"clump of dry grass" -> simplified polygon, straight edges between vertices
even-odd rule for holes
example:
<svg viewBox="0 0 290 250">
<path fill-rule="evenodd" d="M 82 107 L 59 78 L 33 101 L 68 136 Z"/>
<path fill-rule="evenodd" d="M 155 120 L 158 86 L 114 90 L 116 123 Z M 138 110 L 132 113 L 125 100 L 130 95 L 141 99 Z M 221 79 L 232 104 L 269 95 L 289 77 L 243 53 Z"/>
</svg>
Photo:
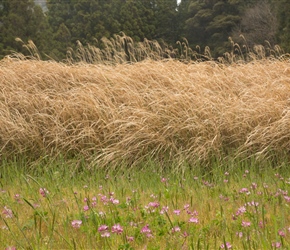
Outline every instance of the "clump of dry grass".
<svg viewBox="0 0 290 250">
<path fill-rule="evenodd" d="M 236 152 L 247 155 L 289 151 L 290 145 L 290 62 L 274 60 L 263 60 L 245 64 L 224 65 L 211 62 L 185 64 L 175 60 L 161 61 L 146 60 L 135 64 L 118 64 L 114 66 L 81 64 L 71 65 L 53 62 L 19 60 L 7 58 L 0 62 L 0 148 L 2 156 L 24 154 L 34 158 L 43 155 L 55 156 L 61 154 L 66 156 L 81 155 L 93 162 L 102 165 L 109 163 L 116 164 L 123 162 L 133 164 L 148 157 L 161 162 L 166 160 L 195 162 L 208 159 L 213 155 L 221 155 L 226 152 Z"/>
</svg>

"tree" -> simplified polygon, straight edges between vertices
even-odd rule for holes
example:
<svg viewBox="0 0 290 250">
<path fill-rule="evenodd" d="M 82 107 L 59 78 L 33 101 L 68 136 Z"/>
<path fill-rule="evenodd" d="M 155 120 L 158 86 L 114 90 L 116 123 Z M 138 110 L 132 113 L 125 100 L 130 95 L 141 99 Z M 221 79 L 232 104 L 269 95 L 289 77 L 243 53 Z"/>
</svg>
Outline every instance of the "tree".
<svg viewBox="0 0 290 250">
<path fill-rule="evenodd" d="M 164 40 L 165 42 L 174 43 L 178 37 L 177 3 L 176 0 L 105 0 L 66 0 L 65 2 L 58 0 L 47 0 L 47 5 L 48 11 L 47 13 L 49 22 L 55 34 L 53 38 L 55 42 L 55 54 L 65 57 L 65 48 L 74 46 L 78 40 L 84 45 L 89 43 L 95 45 L 95 41 L 99 40 L 103 37 L 110 38 L 116 34 L 124 33 L 135 41 L 142 41 L 146 38 L 150 40 L 154 39 L 159 40 Z M 71 38 L 68 40 L 64 39 L 64 34 Z M 61 50 L 61 43 L 63 47 Z"/>
<path fill-rule="evenodd" d="M 19 38 L 26 43 L 28 40 L 32 40 L 40 50 L 45 53 L 49 52 L 49 44 L 51 35 L 49 27 L 45 17 L 40 6 L 36 6 L 32 0 L 24 0 L 20 1 L 16 0 L 0 0 L 0 35 L 1 33 L 0 42 L 0 57 L 4 56 L 11 53 L 11 51 L 26 52 L 22 47 L 20 43 L 15 41 L 15 38 Z"/>
<path fill-rule="evenodd" d="M 229 50 L 231 45 L 228 39 L 231 35 L 234 28 L 239 25 L 241 18 L 241 14 L 246 6 L 250 4 L 253 0 L 191 0 L 188 6 L 188 18 L 185 24 L 185 31 L 186 37 L 191 45 L 208 46 L 211 48 L 213 56 L 218 56 Z"/>
<path fill-rule="evenodd" d="M 120 11 L 118 17 L 120 25 L 119 31 L 123 32 L 128 36 L 132 37 L 136 41 L 141 41 L 145 38 L 149 39 L 153 39 L 156 33 L 156 23 L 154 15 L 153 7 L 154 5 L 154 1 L 145 0 L 143 1 L 128 0 L 126 1 L 120 1 Z"/>
<path fill-rule="evenodd" d="M 249 6 L 244 12 L 241 19 L 240 25 L 233 30 L 232 36 L 234 41 L 240 43 L 244 42 L 243 40 L 245 39 L 247 46 L 251 48 L 255 45 L 259 44 L 264 45 L 266 41 L 273 45 L 277 44 L 277 37 L 276 37 L 278 29 L 278 22 L 276 14 L 272 7 L 271 3 L 268 1 L 259 1 L 252 6 Z"/>
<path fill-rule="evenodd" d="M 177 1 L 175 0 L 156 0 L 152 2 L 155 3 L 152 5 L 155 21 L 155 33 L 153 37 L 155 39 L 161 39 L 171 44 L 175 43 L 179 38 L 179 34 L 178 11 Z"/>
<path fill-rule="evenodd" d="M 282 48 L 287 52 L 289 52 L 290 50 L 290 2 L 287 0 L 281 0 L 276 3 L 277 10 L 278 24 L 278 31 L 277 33 L 278 41 Z"/>
<path fill-rule="evenodd" d="M 74 4 L 74 0 L 68 0 L 64 1 L 60 0 L 46 0 L 47 10 L 48 8 L 47 14 L 46 12 L 48 22 L 53 32 L 52 41 L 53 48 L 51 52 L 51 56 L 56 60 L 60 60 L 66 58 L 67 49 L 74 46 L 73 35 L 71 31 L 74 25 L 73 18 L 76 14 L 73 4 Z"/>
</svg>

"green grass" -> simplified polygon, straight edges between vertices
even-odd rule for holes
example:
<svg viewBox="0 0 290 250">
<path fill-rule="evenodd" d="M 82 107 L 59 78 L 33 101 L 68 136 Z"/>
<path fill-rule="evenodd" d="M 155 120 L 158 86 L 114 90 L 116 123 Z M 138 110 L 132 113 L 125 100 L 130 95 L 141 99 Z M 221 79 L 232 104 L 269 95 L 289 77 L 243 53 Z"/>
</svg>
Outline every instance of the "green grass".
<svg viewBox="0 0 290 250">
<path fill-rule="evenodd" d="M 235 160 L 213 161 L 209 169 L 198 166 L 178 166 L 184 171 L 176 172 L 177 167 L 172 165 L 163 170 L 152 161 L 148 161 L 141 166 L 128 170 L 124 168 L 102 169 L 87 169 L 84 162 L 67 162 L 60 159 L 47 163 L 43 160 L 31 165 L 24 161 L 3 161 L 1 165 L 0 194 L 0 241 L 1 249 L 16 247 L 18 249 L 217 249 L 273 249 L 277 248 L 290 249 L 290 217 L 289 174 L 289 165 L 283 162 L 273 165 L 271 161 L 258 162 L 253 160 L 241 161 Z M 41 188 L 47 190 L 41 193 Z M 79 220 L 80 226 L 76 227 Z M 76 225 L 71 224 L 75 221 Z"/>
</svg>

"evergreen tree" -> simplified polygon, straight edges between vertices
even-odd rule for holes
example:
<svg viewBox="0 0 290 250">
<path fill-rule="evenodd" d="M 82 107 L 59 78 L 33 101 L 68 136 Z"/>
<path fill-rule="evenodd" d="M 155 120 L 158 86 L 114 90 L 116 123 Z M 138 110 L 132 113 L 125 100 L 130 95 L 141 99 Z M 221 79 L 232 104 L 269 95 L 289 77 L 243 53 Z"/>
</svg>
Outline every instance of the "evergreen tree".
<svg viewBox="0 0 290 250">
<path fill-rule="evenodd" d="M 179 33 L 178 35 L 179 30 L 177 2 L 176 0 L 157 0 L 153 1 L 154 5 L 152 6 L 154 14 L 155 20 L 155 25 L 154 25 L 156 28 L 155 32 L 154 39 L 161 39 L 168 43 L 173 44 L 179 39 Z"/>
<path fill-rule="evenodd" d="M 211 48 L 213 57 L 219 56 L 230 49 L 230 44 L 228 40 L 232 33 L 233 28 L 240 24 L 241 18 L 241 14 L 247 5 L 251 4 L 252 0 L 191 0 L 188 6 L 188 19 L 186 20 L 185 31 L 186 37 L 189 41 L 191 45 L 198 45 L 203 47 L 208 46 Z"/>
<path fill-rule="evenodd" d="M 136 41 L 141 41 L 145 38 L 149 39 L 153 39 L 156 32 L 155 20 L 153 8 L 154 1 L 144 0 L 145 1 L 127 0 L 120 0 L 120 10 L 118 18 L 121 26 L 119 31 L 121 31 L 132 38 Z"/>
<path fill-rule="evenodd" d="M 59 0 L 47 0 L 48 16 L 50 24 L 54 32 L 55 50 L 53 51 L 61 57 L 64 57 L 68 47 L 74 47 L 78 39 L 84 46 L 88 43 L 94 44 L 95 40 L 99 40 L 103 37 L 109 38 L 116 34 L 124 33 L 135 41 L 141 41 L 145 38 L 150 39 L 161 39 L 167 42 L 174 43 L 178 36 L 177 4 L 176 0 L 105 0 L 68 0 L 64 2 Z"/>
<path fill-rule="evenodd" d="M 179 38 L 186 37 L 187 33 L 185 26 L 186 20 L 188 20 L 191 16 L 189 12 L 189 6 L 191 2 L 191 0 L 181 0 L 177 8 L 177 14 L 178 24 L 177 33 Z"/>
<path fill-rule="evenodd" d="M 118 13 L 119 9 L 117 4 L 119 0 L 68 0 L 65 2 L 58 0 L 47 0 L 48 13 L 49 22 L 55 34 L 53 38 L 55 42 L 55 54 L 59 57 L 64 57 L 69 47 L 75 48 L 77 41 L 79 41 L 84 45 L 90 43 L 94 43 L 96 39 L 99 40 L 103 37 L 110 37 L 114 34 L 119 32 Z"/>
<path fill-rule="evenodd" d="M 60 0 L 47 0 L 47 18 L 50 26 L 53 32 L 52 40 L 53 48 L 51 52 L 53 58 L 57 60 L 65 59 L 68 48 L 73 47 L 74 45 L 72 38 L 71 30 L 74 25 L 73 18 L 76 14 L 74 10 L 74 0 L 68 0 L 64 1 Z"/>
<path fill-rule="evenodd" d="M 278 31 L 277 33 L 278 41 L 281 47 L 288 53 L 290 52 L 290 2 L 287 0 L 281 0 L 277 2 L 276 2 L 275 6 L 276 6 L 278 22 Z"/>
<path fill-rule="evenodd" d="M 15 41 L 15 38 L 20 38 L 25 44 L 28 40 L 32 40 L 39 49 L 41 51 L 45 53 L 49 53 L 50 39 L 51 35 L 49 27 L 45 17 L 40 6 L 36 6 L 32 0 L 21 0 L 23 1 L 15 0 L 0 0 L 0 35 L 1 33 L 0 42 L 0 57 L 4 56 L 11 53 L 11 51 L 27 52 L 22 48 L 22 44 Z"/>
</svg>

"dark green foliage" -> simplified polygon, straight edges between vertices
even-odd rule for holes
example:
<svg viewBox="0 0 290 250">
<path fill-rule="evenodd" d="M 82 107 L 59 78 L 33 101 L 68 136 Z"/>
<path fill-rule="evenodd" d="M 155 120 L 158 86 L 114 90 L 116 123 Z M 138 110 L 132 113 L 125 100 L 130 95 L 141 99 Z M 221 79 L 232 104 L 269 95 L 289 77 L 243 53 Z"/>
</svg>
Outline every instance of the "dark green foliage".
<svg viewBox="0 0 290 250">
<path fill-rule="evenodd" d="M 252 47 L 258 44 L 267 45 L 273 46 L 277 44 L 277 36 L 276 38 L 278 28 L 278 24 L 277 15 L 273 5 L 270 1 L 257 1 L 257 3 L 251 5 L 246 8 L 243 13 L 241 17 L 241 21 L 239 27 L 234 28 L 232 36 L 235 42 L 242 42 L 242 39 L 246 40 L 248 46 Z M 240 36 L 241 33 L 244 37 L 243 39 Z"/>
<path fill-rule="evenodd" d="M 29 40 L 33 40 L 39 50 L 48 54 L 50 45 L 49 40 L 51 36 L 50 29 L 45 16 L 42 11 L 41 6 L 36 6 L 32 0 L 24 0 L 20 1 L 16 0 L 0 0 L 0 58 L 16 50 L 20 51 L 25 52 L 22 48 L 22 44 L 15 41 L 15 38 L 19 38 L 25 42 Z"/>
<path fill-rule="evenodd" d="M 288 52 L 290 52 L 290 2 L 286 0 L 280 0 L 276 2 L 278 21 L 279 25 L 278 32 L 278 37 L 279 43 L 282 47 L 282 48 Z"/>
<path fill-rule="evenodd" d="M 212 48 L 212 52 L 214 56 L 222 55 L 222 54 L 230 49 L 230 44 L 228 39 L 231 35 L 233 28 L 237 27 L 241 20 L 241 14 L 243 10 L 249 1 L 217 0 L 205 0 L 203 1 L 191 1 L 188 5 L 188 17 L 185 24 L 186 24 L 185 28 L 188 40 L 191 45 L 199 45 L 208 46 Z"/>
<path fill-rule="evenodd" d="M 225 52 L 231 50 L 232 46 L 229 37 L 233 38 L 234 42 L 246 42 L 250 47 L 256 44 L 265 44 L 266 39 L 271 45 L 280 44 L 285 51 L 290 51 L 290 2 L 286 0 L 275 1 L 271 0 L 182 0 L 178 5 L 176 0 L 48 0 L 44 1 L 22 0 L 0 0 L 0 57 L 10 54 L 12 50 L 23 52 L 22 44 L 16 42 L 14 38 L 18 37 L 26 43 L 31 38 L 40 51 L 58 60 L 65 59 L 69 48 L 76 49 L 77 40 L 84 45 L 90 44 L 97 46 L 103 46 L 99 42 L 103 37 L 110 38 L 115 34 L 125 34 L 137 42 L 145 39 L 156 40 L 161 44 L 165 43 L 174 47 L 177 41 L 187 38 L 190 48 L 198 46 L 203 50 L 207 45 L 210 49 L 213 57 L 221 56 Z M 239 36 L 243 34 L 243 39 Z"/>
</svg>

